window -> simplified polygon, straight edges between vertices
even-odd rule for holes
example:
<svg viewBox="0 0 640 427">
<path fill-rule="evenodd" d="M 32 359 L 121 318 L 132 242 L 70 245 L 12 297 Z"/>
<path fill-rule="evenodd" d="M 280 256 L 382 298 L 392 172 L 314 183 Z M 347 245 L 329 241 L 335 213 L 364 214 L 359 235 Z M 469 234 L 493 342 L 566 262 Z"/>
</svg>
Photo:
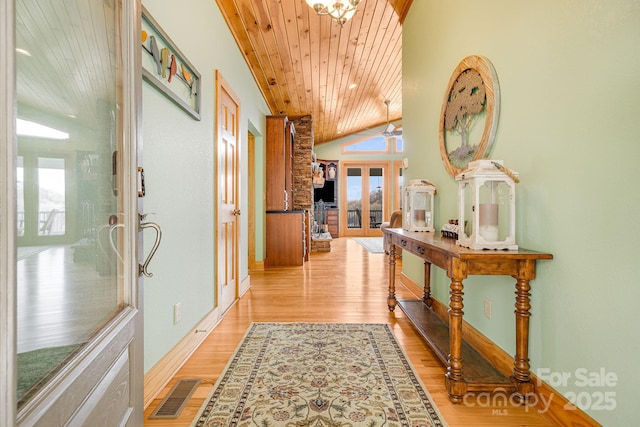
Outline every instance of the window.
<svg viewBox="0 0 640 427">
<path fill-rule="evenodd" d="M 402 137 L 401 135 L 390 137 L 385 137 L 381 134 L 376 136 L 368 137 L 364 139 L 351 140 L 342 144 L 342 154 L 387 154 L 402 153 L 403 146 Z"/>
</svg>

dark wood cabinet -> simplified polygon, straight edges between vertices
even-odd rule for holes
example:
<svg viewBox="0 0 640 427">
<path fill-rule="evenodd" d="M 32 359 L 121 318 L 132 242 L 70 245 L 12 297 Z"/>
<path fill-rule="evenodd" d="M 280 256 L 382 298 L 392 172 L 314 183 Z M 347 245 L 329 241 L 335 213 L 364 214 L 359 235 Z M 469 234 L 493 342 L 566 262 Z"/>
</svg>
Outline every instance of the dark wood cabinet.
<svg viewBox="0 0 640 427">
<path fill-rule="evenodd" d="M 285 116 L 267 116 L 266 156 L 266 181 L 267 185 L 266 200 L 266 210 L 289 210 L 293 208 L 293 149 L 295 130 L 292 122 Z"/>
<path fill-rule="evenodd" d="M 266 216 L 266 227 L 265 267 L 302 265 L 309 258 L 310 242 L 308 210 L 302 209 L 294 210 L 294 176 L 293 170 L 295 129 L 293 123 L 285 116 L 267 116 L 266 152 L 266 198 L 265 202 Z"/>
<path fill-rule="evenodd" d="M 303 265 L 306 256 L 305 219 L 306 212 L 302 211 L 285 211 L 269 212 L 268 210 L 266 217 L 266 227 L 267 233 L 265 267 L 292 266 L 298 266 Z"/>
</svg>

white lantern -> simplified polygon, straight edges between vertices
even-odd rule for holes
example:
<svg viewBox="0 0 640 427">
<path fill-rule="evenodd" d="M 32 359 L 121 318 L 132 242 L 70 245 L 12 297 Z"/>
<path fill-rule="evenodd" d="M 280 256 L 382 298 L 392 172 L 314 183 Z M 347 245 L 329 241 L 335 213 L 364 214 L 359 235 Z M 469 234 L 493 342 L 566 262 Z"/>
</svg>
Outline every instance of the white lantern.
<svg viewBox="0 0 640 427">
<path fill-rule="evenodd" d="M 403 229 L 410 231 L 430 232 L 434 231 L 433 223 L 434 201 L 434 196 L 437 191 L 434 185 L 428 181 L 419 179 L 417 180 L 411 180 L 409 184 L 404 188 L 403 203 L 404 216 L 403 225 Z"/>
<path fill-rule="evenodd" d="M 469 163 L 467 169 L 458 174 L 455 179 L 459 182 L 459 234 L 457 244 L 474 250 L 491 249 L 518 250 L 515 240 L 515 184 L 519 181 L 517 172 L 511 171 L 504 167 L 502 160 L 478 160 Z"/>
</svg>

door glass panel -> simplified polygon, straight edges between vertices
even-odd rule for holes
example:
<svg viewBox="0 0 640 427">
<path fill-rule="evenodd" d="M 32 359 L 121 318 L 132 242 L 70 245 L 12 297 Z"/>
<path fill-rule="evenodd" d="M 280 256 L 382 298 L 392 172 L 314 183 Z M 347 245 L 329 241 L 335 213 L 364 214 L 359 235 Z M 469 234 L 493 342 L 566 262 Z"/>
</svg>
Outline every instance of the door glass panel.
<svg viewBox="0 0 640 427">
<path fill-rule="evenodd" d="M 121 66 L 120 0 L 16 0 L 17 88 L 18 105 L 17 214 L 18 255 L 17 266 L 17 307 L 18 401 L 20 407 L 38 392 L 123 306 L 123 266 L 119 246 L 122 240 L 121 194 L 118 190 L 121 168 L 113 167 L 120 152 L 122 83 Z"/>
<path fill-rule="evenodd" d="M 347 168 L 347 229 L 358 229 L 362 228 L 362 214 L 363 200 L 362 185 L 363 184 L 362 177 L 362 170 L 359 168 Z"/>
<path fill-rule="evenodd" d="M 379 229 L 382 222 L 384 193 L 383 176 L 383 168 L 369 168 L 369 229 Z"/>
<path fill-rule="evenodd" d="M 48 158 L 38 158 L 38 193 L 39 223 L 38 236 L 57 235 L 65 235 L 65 159 Z"/>
</svg>

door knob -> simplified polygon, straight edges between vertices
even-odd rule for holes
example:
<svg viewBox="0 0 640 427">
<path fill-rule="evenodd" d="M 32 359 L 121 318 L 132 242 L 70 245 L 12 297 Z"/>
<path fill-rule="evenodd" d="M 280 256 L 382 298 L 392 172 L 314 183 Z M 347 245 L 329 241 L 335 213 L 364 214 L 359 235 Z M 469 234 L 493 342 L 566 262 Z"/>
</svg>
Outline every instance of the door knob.
<svg viewBox="0 0 640 427">
<path fill-rule="evenodd" d="M 235 209 L 232 211 L 232 215 L 237 216 L 241 215 L 241 211 L 239 209 Z"/>
</svg>

